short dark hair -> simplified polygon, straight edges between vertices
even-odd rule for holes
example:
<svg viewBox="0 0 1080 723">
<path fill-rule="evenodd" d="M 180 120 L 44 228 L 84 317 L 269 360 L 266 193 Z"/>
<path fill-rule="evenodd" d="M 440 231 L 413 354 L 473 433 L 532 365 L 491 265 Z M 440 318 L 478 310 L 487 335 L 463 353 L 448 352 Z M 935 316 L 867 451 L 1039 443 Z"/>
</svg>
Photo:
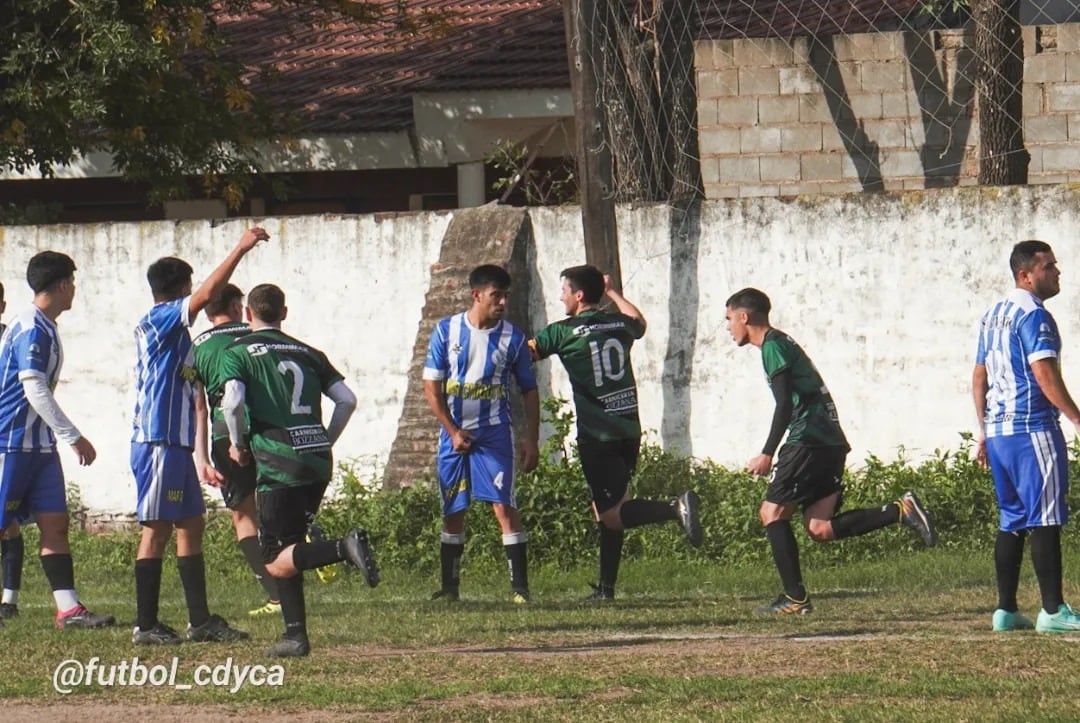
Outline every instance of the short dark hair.
<svg viewBox="0 0 1080 723">
<path fill-rule="evenodd" d="M 4 286 L 2 282 L 0 282 L 0 302 L 1 304 L 4 300 L 5 296 L 5 290 Z"/>
<path fill-rule="evenodd" d="M 1026 240 L 1018 243 L 1014 246 L 1010 256 L 1010 266 L 1014 279 L 1018 277 L 1020 271 L 1030 269 L 1035 259 L 1035 256 L 1040 253 L 1052 253 L 1050 245 L 1045 242 L 1038 240 Z"/>
<path fill-rule="evenodd" d="M 231 283 L 227 283 L 210 299 L 205 308 L 205 312 L 208 317 L 212 317 L 221 316 L 227 314 L 232 303 L 243 298 L 244 294 L 238 287 Z"/>
<path fill-rule="evenodd" d="M 591 304 L 599 303 L 604 294 L 605 288 L 604 274 L 596 267 L 591 265 L 580 265 L 564 269 L 560 274 L 560 277 L 567 280 L 572 291 L 583 291 L 585 302 Z"/>
<path fill-rule="evenodd" d="M 744 309 L 750 312 L 754 320 L 767 322 L 769 313 L 771 309 L 771 303 L 768 296 L 758 289 L 747 287 L 736 292 L 729 297 L 726 303 L 726 307 L 734 309 Z"/>
<path fill-rule="evenodd" d="M 28 263 L 26 274 L 27 282 L 35 294 L 48 290 L 60 281 L 72 278 L 77 266 L 68 255 L 53 251 L 43 251 L 33 256 Z"/>
<path fill-rule="evenodd" d="M 247 305 L 254 317 L 263 322 L 270 323 L 277 323 L 283 319 L 285 307 L 285 294 L 277 285 L 265 283 L 255 286 L 249 293 L 247 299 Z"/>
<path fill-rule="evenodd" d="M 193 274 L 193 269 L 187 262 L 175 257 L 163 257 L 151 264 L 147 271 L 147 279 L 153 294 L 157 297 L 176 297 L 191 279 Z"/>
<path fill-rule="evenodd" d="M 480 289 L 492 286 L 500 290 L 506 290 L 510 288 L 511 284 L 511 278 L 508 272 L 502 267 L 491 264 L 479 265 L 471 271 L 468 278 L 470 289 Z"/>
</svg>

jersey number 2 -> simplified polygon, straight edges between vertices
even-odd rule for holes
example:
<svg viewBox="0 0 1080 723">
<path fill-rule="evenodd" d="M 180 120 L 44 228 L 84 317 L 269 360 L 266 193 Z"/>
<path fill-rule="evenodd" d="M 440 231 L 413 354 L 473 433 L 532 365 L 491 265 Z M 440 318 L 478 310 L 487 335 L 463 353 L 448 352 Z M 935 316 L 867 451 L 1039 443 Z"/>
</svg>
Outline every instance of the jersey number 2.
<svg viewBox="0 0 1080 723">
<path fill-rule="evenodd" d="M 311 414 L 312 410 L 311 406 L 301 404 L 301 395 L 303 390 L 304 376 L 302 368 L 295 362 L 288 360 L 279 361 L 277 368 L 280 373 L 292 377 L 291 413 L 295 415 Z"/>
<path fill-rule="evenodd" d="M 625 362 L 626 352 L 623 346 L 617 339 L 609 338 L 604 342 L 602 347 L 595 341 L 589 342 L 591 360 L 593 369 L 595 386 L 599 387 L 603 386 L 605 380 L 618 381 L 625 375 L 626 369 Z"/>
</svg>

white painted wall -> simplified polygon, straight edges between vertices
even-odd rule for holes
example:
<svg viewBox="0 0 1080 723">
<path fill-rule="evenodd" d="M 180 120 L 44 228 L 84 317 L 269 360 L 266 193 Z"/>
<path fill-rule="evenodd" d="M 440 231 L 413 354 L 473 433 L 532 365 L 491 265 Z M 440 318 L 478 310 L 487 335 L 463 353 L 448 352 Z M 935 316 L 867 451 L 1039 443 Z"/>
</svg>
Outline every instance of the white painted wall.
<svg viewBox="0 0 1080 723">
<path fill-rule="evenodd" d="M 241 264 L 233 279 L 244 291 L 261 282 L 277 283 L 285 290 L 289 313 L 284 329 L 325 351 L 357 393 L 361 404 L 340 442 L 340 457 L 356 457 L 361 469 L 370 469 L 389 452 L 405 392 L 408 367 L 429 277 L 429 266 L 436 258 L 450 216 L 431 213 L 391 217 L 361 216 L 314 216 L 263 220 L 273 240 L 254 249 Z M 68 448 L 61 451 L 67 477 L 79 485 L 83 500 L 93 511 L 117 512 L 134 510 L 134 485 L 128 465 L 133 405 L 134 325 L 153 303 L 145 279 L 145 267 L 161 256 L 178 255 L 193 265 L 198 284 L 233 246 L 247 224 L 237 220 L 212 227 L 208 222 L 158 223 L 0 228 L 0 277 L 6 288 L 9 314 L 33 297 L 24 281 L 26 261 L 37 251 L 53 248 L 75 258 L 77 293 L 74 308 L 58 319 L 67 358 L 56 393 L 60 404 L 97 448 L 99 457 L 92 467 L 79 468 Z M 202 316 L 195 333 L 208 327 Z"/>
<path fill-rule="evenodd" d="M 1070 352 L 1080 340 L 1080 259 L 1073 236 L 1080 225 L 1080 195 L 1066 187 L 1040 186 L 1010 189 L 960 189 L 892 195 L 859 195 L 795 200 L 752 199 L 707 203 L 700 221 L 701 237 L 697 257 L 673 261 L 669 238 L 670 208 L 654 206 L 618 210 L 625 290 L 650 321 L 648 333 L 634 351 L 644 426 L 668 447 L 738 465 L 761 449 L 773 409 L 756 348 L 735 348 L 726 332 L 723 303 L 734 290 L 753 284 L 774 299 L 773 324 L 793 335 L 814 359 L 835 397 L 858 464 L 869 452 L 891 459 L 901 445 L 915 458 L 959 445 L 959 432 L 975 429 L 969 391 L 976 321 L 984 308 L 1013 285 L 1006 262 L 1013 242 L 1038 237 L 1053 244 L 1063 270 L 1062 294 L 1048 303 L 1064 334 L 1064 378 L 1080 390 L 1080 355 Z M 431 213 L 390 217 L 298 217 L 264 221 L 274 238 L 244 261 L 234 280 L 244 289 L 268 280 L 284 287 L 291 311 L 285 329 L 324 349 L 359 395 L 360 405 L 337 450 L 339 458 L 353 457 L 374 474 L 387 457 L 403 401 L 405 379 L 429 277 L 449 215 Z M 78 469 L 67 449 L 62 453 L 69 477 L 80 485 L 85 503 L 97 511 L 130 511 L 135 497 L 128 467 L 133 351 L 131 328 L 151 303 L 143 271 L 157 257 L 174 253 L 190 260 L 201 279 L 241 234 L 242 221 L 213 226 L 201 222 L 0 228 L 0 278 L 8 288 L 9 311 L 30 298 L 22 279 L 27 258 L 49 247 L 71 254 L 79 265 L 77 306 L 59 319 L 68 358 L 57 394 L 62 405 L 98 447 L 99 459 L 92 468 Z M 530 302 L 539 323 L 561 318 L 558 271 L 584 260 L 578 207 L 534 209 L 533 290 Z M 559 363 L 544 362 L 538 372 L 543 386 L 571 396 Z M 681 352 L 694 366 L 689 387 L 677 388 L 669 380 Z"/>
</svg>

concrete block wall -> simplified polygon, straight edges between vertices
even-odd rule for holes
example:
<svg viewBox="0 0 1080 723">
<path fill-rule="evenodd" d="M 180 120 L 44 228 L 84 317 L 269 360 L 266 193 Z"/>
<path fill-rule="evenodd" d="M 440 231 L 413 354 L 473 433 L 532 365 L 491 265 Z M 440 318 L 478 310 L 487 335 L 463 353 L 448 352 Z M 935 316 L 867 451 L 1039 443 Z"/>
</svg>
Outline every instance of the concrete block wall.
<svg viewBox="0 0 1080 723">
<path fill-rule="evenodd" d="M 695 53 L 702 173 L 708 199 L 931 188 L 975 184 L 977 175 L 978 113 L 974 80 L 977 65 L 970 31 L 950 30 L 921 33 L 893 32 L 820 38 L 715 40 L 698 42 Z M 1024 28 L 1024 133 L 1030 156 L 1029 183 L 1060 183 L 1080 180 L 1080 23 Z"/>
</svg>

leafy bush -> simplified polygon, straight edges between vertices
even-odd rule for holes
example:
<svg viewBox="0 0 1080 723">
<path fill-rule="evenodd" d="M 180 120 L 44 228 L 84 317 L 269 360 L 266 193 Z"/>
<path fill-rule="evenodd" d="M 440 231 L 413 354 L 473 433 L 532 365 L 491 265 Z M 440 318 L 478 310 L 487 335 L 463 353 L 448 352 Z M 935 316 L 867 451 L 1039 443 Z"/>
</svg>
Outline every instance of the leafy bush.
<svg viewBox="0 0 1080 723">
<path fill-rule="evenodd" d="M 772 562 L 758 514 L 766 483 L 744 471 L 727 469 L 713 462 L 670 455 L 646 435 L 633 484 L 634 496 L 670 500 L 689 487 L 700 495 L 705 544 L 697 550 L 687 546 L 682 528 L 673 523 L 628 531 L 624 551 L 626 559 L 679 559 L 735 565 Z M 958 451 L 937 451 L 930 459 L 912 464 L 902 451 L 889 463 L 873 455 L 846 475 L 843 510 L 878 506 L 897 500 L 906 490 L 915 490 L 935 517 L 941 545 L 952 549 L 991 552 L 998 519 L 991 476 L 973 460 L 971 435 L 962 435 Z M 570 437 L 574 422 L 566 400 L 552 398 L 544 401 L 544 418 L 555 430 L 542 447 L 539 468 L 517 479 L 518 504 L 530 538 L 529 552 L 531 564 L 571 568 L 596 559 L 596 529 L 587 488 Z M 371 532 L 381 564 L 408 570 L 435 571 L 438 567 L 441 503 L 437 485 L 431 482 L 400 490 L 379 490 L 377 480 L 362 480 L 350 467 L 343 467 L 342 494 L 327 502 L 320 516 L 329 530 L 336 533 L 361 525 Z M 824 545 L 811 542 L 797 523 L 804 562 L 828 564 L 919 549 L 923 544 L 912 532 L 895 526 L 874 534 Z M 465 565 L 470 566 L 504 565 L 500 531 L 486 506 L 478 505 L 469 517 Z M 1080 475 L 1079 444 L 1073 443 L 1072 476 Z M 1067 526 L 1066 540 L 1080 534 Z"/>
<path fill-rule="evenodd" d="M 676 559 L 723 565 L 771 564 L 771 555 L 757 514 L 767 483 L 740 470 L 731 470 L 709 461 L 670 455 L 646 435 L 633 484 L 634 496 L 669 500 L 689 488 L 700 494 L 704 544 L 699 550 L 688 547 L 681 527 L 673 523 L 632 530 L 627 534 L 624 555 L 627 559 L 666 560 Z M 874 507 L 894 501 L 907 490 L 915 490 L 934 516 L 942 547 L 991 555 L 998 521 L 991 476 L 972 459 L 972 436 L 963 434 L 957 451 L 936 451 L 930 459 L 913 464 L 902 451 L 888 463 L 873 454 L 861 466 L 846 473 L 843 510 Z M 572 442 L 573 417 L 565 400 L 554 398 L 544 401 L 544 419 L 555 430 L 542 447 L 539 468 L 517 479 L 519 506 L 530 538 L 530 564 L 571 568 L 595 564 L 597 539 L 588 490 Z M 325 502 L 319 520 L 335 536 L 359 526 L 370 532 L 381 567 L 431 574 L 438 570 L 442 505 L 436 483 L 427 482 L 399 490 L 381 490 L 377 479 L 365 479 L 354 465 L 340 466 L 340 493 Z M 892 527 L 873 534 L 825 545 L 812 543 L 797 524 L 803 561 L 813 564 L 833 564 L 855 559 L 878 558 L 921 548 L 920 538 L 904 528 Z M 486 505 L 476 505 L 469 517 L 465 565 L 472 571 L 501 568 L 505 565 L 500 532 Z M 210 574 L 228 576 L 245 574 L 227 513 L 209 515 L 205 544 Z M 80 541 L 80 557 L 120 570 L 131 568 L 138 534 L 118 533 Z M 1070 479 L 1080 478 L 1080 440 L 1070 447 Z M 1068 525 L 1063 536 L 1067 544 L 1080 541 L 1078 525 Z M 72 510 L 81 509 L 77 487 L 70 490 Z M 1070 493 L 1070 507 L 1079 508 L 1075 495 Z"/>
</svg>

